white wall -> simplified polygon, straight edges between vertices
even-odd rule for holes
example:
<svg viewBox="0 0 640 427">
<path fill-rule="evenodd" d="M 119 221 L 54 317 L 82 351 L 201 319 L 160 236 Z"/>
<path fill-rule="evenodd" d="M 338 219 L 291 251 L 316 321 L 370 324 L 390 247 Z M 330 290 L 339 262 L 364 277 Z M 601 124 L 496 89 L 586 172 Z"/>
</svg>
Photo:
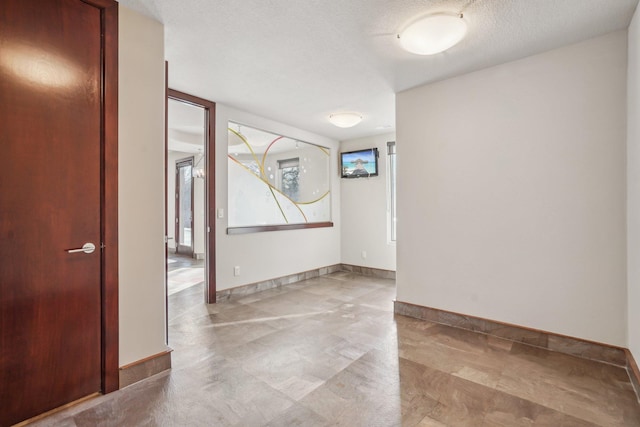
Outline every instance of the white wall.
<svg viewBox="0 0 640 427">
<path fill-rule="evenodd" d="M 628 276 L 628 346 L 637 362 L 640 361 L 640 77 L 640 11 L 637 9 L 628 31 L 628 51 L 627 136 L 627 198 L 628 256 L 627 260 Z"/>
<path fill-rule="evenodd" d="M 342 263 L 394 271 L 396 270 L 396 243 L 390 241 L 389 223 L 390 219 L 388 202 L 388 167 L 387 142 L 395 140 L 395 133 L 379 135 L 344 141 L 341 144 L 340 152 L 345 152 L 377 147 L 379 151 L 379 176 L 370 178 L 348 179 L 341 179 L 341 214 L 342 222 L 341 243 Z M 362 257 L 362 251 L 366 251 L 366 258 Z"/>
<path fill-rule="evenodd" d="M 163 25 L 120 5 L 119 10 L 119 157 L 119 306 L 120 366 L 136 361 L 165 350 L 165 309 L 164 212 L 164 44 Z"/>
<path fill-rule="evenodd" d="M 626 346 L 626 171 L 626 30 L 397 94 L 398 206 L 399 210 L 397 300 L 476 316 L 615 345 Z"/>
<path fill-rule="evenodd" d="M 228 107 L 222 104 L 216 104 L 216 208 L 223 208 L 226 216 L 222 219 L 216 219 L 216 265 L 217 289 L 221 290 L 269 279 L 340 263 L 340 185 L 337 173 L 337 162 L 338 142 L 330 139 Z M 331 162 L 332 220 L 335 227 L 254 233 L 241 235 L 227 235 L 228 193 L 227 126 L 232 121 L 315 144 L 331 148 Z M 240 266 L 241 276 L 233 277 L 234 266 Z"/>
</svg>

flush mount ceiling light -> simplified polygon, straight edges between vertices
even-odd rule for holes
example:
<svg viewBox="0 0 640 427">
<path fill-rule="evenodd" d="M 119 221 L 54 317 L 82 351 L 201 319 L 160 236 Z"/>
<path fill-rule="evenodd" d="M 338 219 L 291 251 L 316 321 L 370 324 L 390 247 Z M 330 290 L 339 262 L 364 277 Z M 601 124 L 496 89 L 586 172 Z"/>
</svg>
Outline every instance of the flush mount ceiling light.
<svg viewBox="0 0 640 427">
<path fill-rule="evenodd" d="M 330 115 L 329 118 L 330 123 L 338 127 L 345 128 L 352 127 L 356 125 L 362 120 L 362 116 L 360 114 L 353 112 L 347 112 L 345 113 L 338 113 Z"/>
<path fill-rule="evenodd" d="M 452 47 L 462 40 L 466 34 L 467 30 L 467 26 L 463 18 L 462 14 L 457 15 L 451 14 L 434 14 L 418 20 L 410 25 L 398 35 L 402 48 L 412 53 L 420 55 L 432 55 L 446 50 Z"/>
</svg>

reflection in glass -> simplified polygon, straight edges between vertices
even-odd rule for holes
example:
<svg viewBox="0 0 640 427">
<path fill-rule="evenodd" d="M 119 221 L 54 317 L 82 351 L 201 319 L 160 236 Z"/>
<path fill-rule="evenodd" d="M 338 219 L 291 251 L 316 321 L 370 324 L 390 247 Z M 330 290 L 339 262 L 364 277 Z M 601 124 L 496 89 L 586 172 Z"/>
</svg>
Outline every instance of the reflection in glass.
<svg viewBox="0 0 640 427">
<path fill-rule="evenodd" d="M 278 160 L 279 176 L 279 189 L 289 198 L 294 201 L 299 201 L 299 158 L 292 158 L 294 159 Z"/>
<path fill-rule="evenodd" d="M 229 227 L 235 227 L 323 222 L 331 220 L 330 178 L 330 149 L 235 123 L 229 122 L 228 136 L 229 180 Z"/>
</svg>

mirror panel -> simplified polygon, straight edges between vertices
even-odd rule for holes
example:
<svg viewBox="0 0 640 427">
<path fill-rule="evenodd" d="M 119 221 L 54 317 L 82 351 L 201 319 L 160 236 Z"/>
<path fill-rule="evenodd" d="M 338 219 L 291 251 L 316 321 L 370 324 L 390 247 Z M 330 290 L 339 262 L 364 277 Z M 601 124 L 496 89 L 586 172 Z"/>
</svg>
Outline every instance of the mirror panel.
<svg viewBox="0 0 640 427">
<path fill-rule="evenodd" d="M 228 132 L 229 200 L 228 215 L 230 228 L 281 225 L 321 223 L 331 221 L 330 164 L 331 153 L 329 148 L 316 145 L 229 121 Z"/>
</svg>

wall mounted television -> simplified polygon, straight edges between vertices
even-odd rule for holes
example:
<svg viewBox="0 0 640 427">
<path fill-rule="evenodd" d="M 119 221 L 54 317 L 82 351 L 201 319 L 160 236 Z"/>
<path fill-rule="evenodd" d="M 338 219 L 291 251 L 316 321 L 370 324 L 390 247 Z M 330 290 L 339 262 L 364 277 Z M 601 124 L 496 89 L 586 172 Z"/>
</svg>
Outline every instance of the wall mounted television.
<svg viewBox="0 0 640 427">
<path fill-rule="evenodd" d="M 340 155 L 340 169 L 342 178 L 358 178 L 378 176 L 378 159 L 379 157 L 377 148 L 370 148 L 361 150 L 346 152 L 342 152 Z"/>
</svg>

